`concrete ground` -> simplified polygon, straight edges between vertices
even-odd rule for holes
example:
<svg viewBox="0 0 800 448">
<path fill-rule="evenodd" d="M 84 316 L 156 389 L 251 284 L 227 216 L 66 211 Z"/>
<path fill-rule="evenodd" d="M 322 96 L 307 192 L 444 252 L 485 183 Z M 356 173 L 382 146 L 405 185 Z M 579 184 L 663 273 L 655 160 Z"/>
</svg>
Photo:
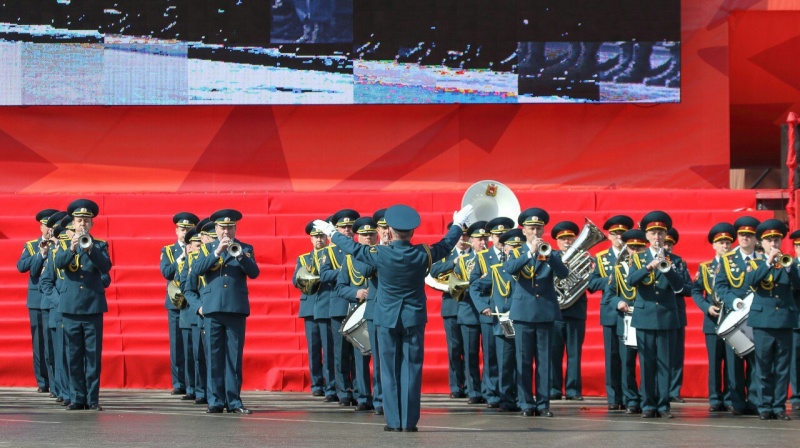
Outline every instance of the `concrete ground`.
<svg viewBox="0 0 800 448">
<path fill-rule="evenodd" d="M 555 418 L 531 417 L 496 412 L 481 405 L 466 405 L 466 399 L 455 400 L 441 395 L 424 395 L 418 433 L 389 433 L 382 431 L 385 424 L 382 416 L 360 413 L 303 393 L 244 392 L 244 405 L 254 411 L 252 415 L 205 414 L 205 406 L 182 401 L 165 390 L 101 390 L 100 402 L 105 411 L 67 411 L 52 399 L 31 389 L 0 389 L 0 446 L 71 447 L 138 447 L 167 446 L 171 448 L 207 446 L 218 447 L 281 446 L 304 447 L 466 447 L 501 448 L 532 445 L 577 447 L 638 448 L 654 446 L 793 446 L 800 437 L 800 411 L 794 411 L 792 421 L 761 421 L 755 416 L 732 416 L 727 413 L 709 413 L 706 401 L 694 400 L 673 406 L 674 419 L 644 419 L 617 411 L 607 411 L 604 398 L 587 398 L 584 402 L 556 401 L 550 405 Z"/>
</svg>

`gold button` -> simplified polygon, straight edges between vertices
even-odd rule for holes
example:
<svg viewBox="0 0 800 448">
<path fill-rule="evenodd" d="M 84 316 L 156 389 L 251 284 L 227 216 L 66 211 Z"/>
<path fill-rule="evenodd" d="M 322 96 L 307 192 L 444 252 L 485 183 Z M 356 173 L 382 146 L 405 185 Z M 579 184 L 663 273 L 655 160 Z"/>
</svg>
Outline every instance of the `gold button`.
<svg viewBox="0 0 800 448">
<path fill-rule="evenodd" d="M 657 291 L 654 293 L 657 295 L 660 293 Z"/>
<path fill-rule="evenodd" d="M 538 298 L 539 296 L 537 293 L 536 297 Z"/>
<path fill-rule="evenodd" d="M 775 298 L 779 298 L 780 296 L 779 295 L 775 295 Z"/>
<path fill-rule="evenodd" d="M 777 310 L 779 310 L 779 307 L 777 306 L 774 308 Z"/>
<path fill-rule="evenodd" d="M 80 286 L 79 289 L 83 289 L 83 286 Z"/>
<path fill-rule="evenodd" d="M 227 285 L 224 285 L 224 288 L 227 288 Z"/>
<path fill-rule="evenodd" d="M 656 305 L 659 305 L 659 303 L 660 302 L 656 301 Z"/>
<path fill-rule="evenodd" d="M 82 275 L 78 277 L 82 279 L 84 277 Z"/>
</svg>

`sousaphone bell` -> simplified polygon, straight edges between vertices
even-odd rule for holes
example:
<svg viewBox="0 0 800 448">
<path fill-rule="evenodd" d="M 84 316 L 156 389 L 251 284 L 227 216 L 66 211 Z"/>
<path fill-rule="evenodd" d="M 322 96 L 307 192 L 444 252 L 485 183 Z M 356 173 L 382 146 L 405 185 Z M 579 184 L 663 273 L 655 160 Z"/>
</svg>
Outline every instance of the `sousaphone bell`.
<svg viewBox="0 0 800 448">
<path fill-rule="evenodd" d="M 487 221 L 499 217 L 507 217 L 516 222 L 521 210 L 519 202 L 511 189 L 503 184 L 493 180 L 484 180 L 475 183 L 468 188 L 464 194 L 461 206 L 472 205 L 473 209 L 472 213 L 468 216 L 467 226 L 482 220 Z"/>
</svg>

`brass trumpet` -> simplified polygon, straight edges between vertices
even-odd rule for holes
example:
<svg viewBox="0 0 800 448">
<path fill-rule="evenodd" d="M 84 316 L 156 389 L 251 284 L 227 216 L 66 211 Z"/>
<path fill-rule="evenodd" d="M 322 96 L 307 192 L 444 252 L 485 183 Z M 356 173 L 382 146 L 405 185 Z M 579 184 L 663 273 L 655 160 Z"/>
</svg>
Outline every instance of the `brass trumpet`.
<svg viewBox="0 0 800 448">
<path fill-rule="evenodd" d="M 785 254 L 779 252 L 776 256 L 775 265 L 776 268 L 781 268 L 781 267 L 785 268 L 791 266 L 793 261 L 793 257 L 789 255 Z"/>
<path fill-rule="evenodd" d="M 83 249 L 87 249 L 92 246 L 93 242 L 93 240 L 91 236 L 83 230 L 82 230 L 80 235 L 79 236 L 79 247 Z"/>
<path fill-rule="evenodd" d="M 663 248 L 659 246 L 656 258 L 658 259 L 658 263 L 657 267 L 658 271 L 662 273 L 666 273 L 670 271 L 671 267 L 671 263 L 667 260 L 666 260 L 664 255 Z"/>
<path fill-rule="evenodd" d="M 242 255 L 242 248 L 240 244 L 235 242 L 231 242 L 228 247 L 228 255 L 232 257 L 237 258 Z"/>
<path fill-rule="evenodd" d="M 537 253 L 541 256 L 549 256 L 552 251 L 552 247 L 549 243 L 542 241 L 539 246 Z"/>
</svg>

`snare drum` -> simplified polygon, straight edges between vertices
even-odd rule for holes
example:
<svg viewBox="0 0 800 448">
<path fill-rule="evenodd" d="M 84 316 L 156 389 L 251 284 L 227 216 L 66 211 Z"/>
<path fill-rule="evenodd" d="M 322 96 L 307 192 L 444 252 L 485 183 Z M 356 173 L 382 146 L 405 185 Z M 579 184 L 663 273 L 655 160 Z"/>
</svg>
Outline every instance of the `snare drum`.
<svg viewBox="0 0 800 448">
<path fill-rule="evenodd" d="M 508 314 L 504 314 L 506 315 L 499 316 L 498 319 L 504 337 L 509 338 L 515 338 L 515 330 L 513 324 L 513 320 L 509 319 Z"/>
<path fill-rule="evenodd" d="M 743 300 L 744 304 L 743 308 L 728 313 L 717 328 L 717 333 L 734 351 L 738 356 L 743 358 L 754 350 L 754 338 L 752 328 L 746 323 L 753 300 L 753 293 L 749 293 Z"/>
<path fill-rule="evenodd" d="M 624 330 L 623 337 L 624 341 L 624 345 L 631 348 L 637 348 L 637 342 L 636 329 L 632 325 L 632 313 L 627 313 L 623 315 Z"/>
<path fill-rule="evenodd" d="M 371 351 L 371 345 L 369 337 L 367 321 L 364 316 L 366 307 L 366 302 L 362 302 L 345 318 L 339 331 L 348 341 L 364 355 L 370 355 Z"/>
</svg>

